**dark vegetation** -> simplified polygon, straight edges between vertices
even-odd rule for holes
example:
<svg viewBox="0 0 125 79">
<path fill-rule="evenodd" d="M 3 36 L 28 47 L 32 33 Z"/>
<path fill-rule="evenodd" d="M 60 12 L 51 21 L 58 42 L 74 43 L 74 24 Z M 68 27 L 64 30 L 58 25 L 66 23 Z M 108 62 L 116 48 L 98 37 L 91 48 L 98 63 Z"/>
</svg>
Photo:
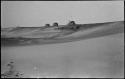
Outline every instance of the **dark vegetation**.
<svg viewBox="0 0 125 79">
<path fill-rule="evenodd" d="M 16 44 L 17 45 L 21 45 L 22 42 L 26 42 L 34 39 L 28 38 L 23 38 L 19 37 L 17 38 L 1 38 L 1 46 L 11 46 Z"/>
</svg>

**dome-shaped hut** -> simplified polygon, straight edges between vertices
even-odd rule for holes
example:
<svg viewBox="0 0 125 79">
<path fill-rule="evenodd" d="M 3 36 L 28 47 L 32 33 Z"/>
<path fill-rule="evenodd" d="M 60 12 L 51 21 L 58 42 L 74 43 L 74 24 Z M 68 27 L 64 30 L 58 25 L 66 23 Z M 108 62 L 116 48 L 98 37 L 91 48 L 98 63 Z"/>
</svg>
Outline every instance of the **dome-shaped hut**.
<svg viewBox="0 0 125 79">
<path fill-rule="evenodd" d="M 67 24 L 71 26 L 75 25 L 75 21 L 71 21 Z"/>
<path fill-rule="evenodd" d="M 54 25 L 52 26 L 54 26 L 58 27 L 58 23 L 56 22 L 52 24 Z"/>
</svg>

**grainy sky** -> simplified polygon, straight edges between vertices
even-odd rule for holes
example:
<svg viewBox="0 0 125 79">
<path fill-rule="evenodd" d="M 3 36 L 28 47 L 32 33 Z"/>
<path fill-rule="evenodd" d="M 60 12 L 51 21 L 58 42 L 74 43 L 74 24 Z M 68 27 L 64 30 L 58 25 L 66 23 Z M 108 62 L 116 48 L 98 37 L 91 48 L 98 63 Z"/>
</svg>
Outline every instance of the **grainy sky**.
<svg viewBox="0 0 125 79">
<path fill-rule="evenodd" d="M 117 21 L 124 20 L 124 2 L 122 1 L 5 1 L 1 3 L 1 27 L 6 27 L 21 26 L 28 27 L 35 26 L 42 26 L 47 23 L 53 24 L 51 23 L 56 22 L 57 22 L 60 24 L 65 24 L 69 22 L 69 20 L 73 20 L 77 22 L 75 23 L 93 23 L 104 22 Z"/>
</svg>

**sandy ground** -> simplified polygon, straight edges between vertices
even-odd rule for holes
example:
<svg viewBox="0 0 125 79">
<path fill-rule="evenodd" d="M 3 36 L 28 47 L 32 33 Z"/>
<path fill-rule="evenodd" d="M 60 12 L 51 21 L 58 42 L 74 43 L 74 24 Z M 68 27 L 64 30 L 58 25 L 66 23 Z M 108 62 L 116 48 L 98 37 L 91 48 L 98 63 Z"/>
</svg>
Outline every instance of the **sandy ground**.
<svg viewBox="0 0 125 79">
<path fill-rule="evenodd" d="M 124 41 L 123 36 L 125 34 L 115 34 L 117 35 L 112 35 L 110 36 L 92 39 L 74 42 L 58 44 L 46 45 L 37 46 L 11 47 L 5 48 L 5 47 L 1 49 L 1 60 L 2 70 L 4 70 L 5 65 L 10 59 L 14 59 L 15 65 L 17 69 L 25 74 L 25 77 L 34 77 L 38 76 L 39 77 L 72 77 L 115 77 L 113 78 L 119 77 L 123 77 L 123 72 L 124 66 L 123 68 L 124 60 L 123 62 L 124 54 Z"/>
<path fill-rule="evenodd" d="M 116 27 L 114 29 L 115 31 L 112 30 L 112 32 L 108 33 L 107 32 L 111 31 L 112 27 L 111 25 L 111 30 L 109 26 L 109 28 L 104 30 L 101 30 L 103 28 L 93 29 L 91 33 L 90 30 L 88 31 L 90 34 L 86 33 L 89 34 L 86 36 L 90 36 L 89 39 L 76 41 L 63 43 L 48 44 L 42 45 L 34 45 L 24 46 L 2 47 L 1 50 L 1 68 L 3 73 L 7 69 L 5 65 L 11 60 L 9 59 L 13 59 L 15 63 L 15 68 L 21 72 L 25 73 L 24 74 L 24 77 L 69 77 L 67 78 L 76 77 L 83 77 L 87 78 L 100 77 L 123 78 L 124 76 L 124 72 L 123 74 L 124 68 L 124 35 L 123 30 L 120 29 L 122 28 Z M 80 31 L 76 36 L 78 38 L 81 33 Z M 102 34 L 100 36 L 94 37 L 98 34 Z M 117 29 L 121 31 L 123 32 L 118 32 Z M 100 31 L 97 32 L 97 30 L 100 30 Z M 108 29 L 110 30 L 108 31 L 107 31 Z M 84 38 L 86 37 L 81 37 Z"/>
</svg>

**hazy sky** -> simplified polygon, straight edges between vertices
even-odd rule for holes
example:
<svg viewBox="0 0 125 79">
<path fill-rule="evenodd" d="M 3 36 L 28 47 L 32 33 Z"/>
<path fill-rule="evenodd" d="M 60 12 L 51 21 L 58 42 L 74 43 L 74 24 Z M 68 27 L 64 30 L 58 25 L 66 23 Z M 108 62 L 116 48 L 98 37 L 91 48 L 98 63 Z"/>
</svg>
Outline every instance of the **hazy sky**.
<svg viewBox="0 0 125 79">
<path fill-rule="evenodd" d="M 53 24 L 51 23 L 56 22 L 57 22 L 60 24 L 65 24 L 69 22 L 69 20 L 73 20 L 77 22 L 75 23 L 93 23 L 102 22 L 117 21 L 124 20 L 124 2 L 122 1 L 5 1 L 1 3 L 1 21 L 2 27 L 6 27 L 21 26 L 27 27 L 36 26 L 42 26 L 47 23 Z"/>
</svg>

